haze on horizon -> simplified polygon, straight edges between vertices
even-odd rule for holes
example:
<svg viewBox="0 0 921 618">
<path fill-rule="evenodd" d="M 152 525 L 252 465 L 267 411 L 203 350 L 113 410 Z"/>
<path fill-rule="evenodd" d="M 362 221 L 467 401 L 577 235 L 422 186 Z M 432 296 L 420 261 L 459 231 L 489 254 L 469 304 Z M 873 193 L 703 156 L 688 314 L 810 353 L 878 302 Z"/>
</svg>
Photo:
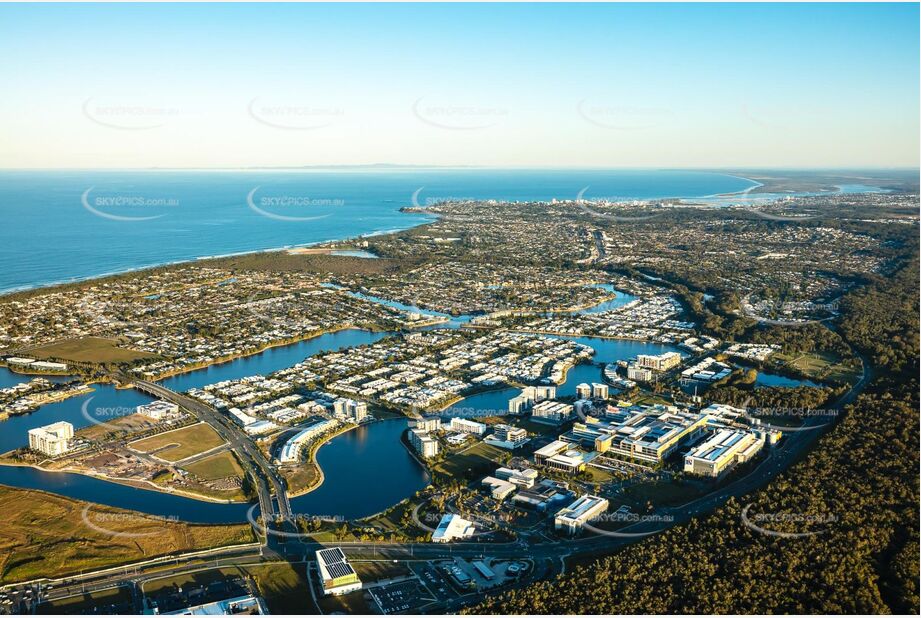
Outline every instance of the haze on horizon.
<svg viewBox="0 0 921 618">
<path fill-rule="evenodd" d="M 517 5 L 5 5 L 0 5 L 0 80 L 4 86 L 0 168 L 218 168 L 393 164 L 495 167 L 875 168 L 919 166 L 919 8 L 917 4 Z"/>
</svg>

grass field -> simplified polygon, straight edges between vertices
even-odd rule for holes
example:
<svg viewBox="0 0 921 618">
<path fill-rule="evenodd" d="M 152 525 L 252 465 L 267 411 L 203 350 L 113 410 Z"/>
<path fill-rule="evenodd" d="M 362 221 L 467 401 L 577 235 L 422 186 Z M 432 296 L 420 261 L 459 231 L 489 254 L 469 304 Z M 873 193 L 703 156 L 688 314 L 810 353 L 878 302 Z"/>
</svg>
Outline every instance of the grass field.
<svg viewBox="0 0 921 618">
<path fill-rule="evenodd" d="M 223 478 L 231 476 L 243 477 L 244 471 L 231 451 L 224 451 L 200 460 L 188 465 L 183 466 L 185 470 L 205 480 L 211 480 Z"/>
<path fill-rule="evenodd" d="M 114 340 L 94 337 L 64 340 L 28 350 L 28 356 L 43 359 L 52 358 L 75 362 L 103 364 L 104 363 L 125 363 L 147 358 L 156 358 L 154 354 L 119 347 Z"/>
<path fill-rule="evenodd" d="M 0 486 L 0 501 L 4 506 L 4 524 L 0 529 L 0 581 L 7 583 L 39 577 L 54 577 L 116 565 L 172 553 L 255 541 L 249 525 L 200 526 L 150 517 L 128 511 L 95 505 L 46 493 Z"/>
<path fill-rule="evenodd" d="M 36 613 L 40 615 L 59 614 L 77 614 L 90 613 L 96 608 L 102 608 L 108 606 L 130 603 L 132 596 L 130 591 L 126 586 L 104 590 L 89 594 L 78 595 L 52 602 L 43 603 L 37 607 Z"/>
<path fill-rule="evenodd" d="M 855 382 L 860 378 L 861 374 L 859 363 L 854 366 L 848 366 L 843 359 L 832 353 L 822 352 L 792 356 L 777 353 L 773 358 L 779 362 L 793 367 L 818 381 Z"/>
<path fill-rule="evenodd" d="M 447 456 L 445 460 L 434 467 L 436 471 L 455 477 L 472 479 L 477 476 L 492 472 L 498 465 L 499 458 L 504 451 L 500 448 L 482 443 L 478 443 L 460 452 Z"/>
<path fill-rule="evenodd" d="M 130 443 L 131 448 L 144 453 L 152 453 L 157 457 L 166 461 L 175 462 L 200 453 L 207 451 L 224 443 L 223 439 L 207 423 L 200 423 L 183 428 L 170 431 Z"/>
<path fill-rule="evenodd" d="M 200 586 L 229 577 L 248 576 L 254 579 L 260 594 L 264 599 L 271 613 L 276 614 L 316 614 L 307 584 L 305 565 L 285 563 L 277 563 L 203 570 L 197 572 L 151 580 L 144 584 L 144 592 L 151 595 L 165 588 Z"/>
</svg>

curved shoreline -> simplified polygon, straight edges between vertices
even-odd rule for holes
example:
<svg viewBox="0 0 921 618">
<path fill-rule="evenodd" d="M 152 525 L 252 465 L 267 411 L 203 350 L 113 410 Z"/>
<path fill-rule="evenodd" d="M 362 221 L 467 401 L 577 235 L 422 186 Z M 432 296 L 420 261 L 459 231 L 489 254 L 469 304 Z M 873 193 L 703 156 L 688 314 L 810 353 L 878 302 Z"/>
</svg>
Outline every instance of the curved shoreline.
<svg viewBox="0 0 921 618">
<path fill-rule="evenodd" d="M 184 265 L 202 263 L 247 255 L 288 251 L 293 249 L 317 247 L 329 243 L 341 243 L 399 233 L 431 224 L 440 218 L 436 213 L 427 212 L 426 208 L 421 208 L 417 213 L 432 217 L 433 221 L 427 221 L 403 227 L 397 227 L 338 238 L 331 238 L 298 244 L 255 249 L 178 259 L 91 275 L 74 277 L 22 286 L 16 286 L 0 290 L 0 300 L 16 294 L 34 292 L 40 290 L 48 290 L 59 287 L 63 288 L 72 285 L 80 285 L 94 281 L 101 281 L 111 277 L 118 277 Z M 745 180 L 760 185 L 757 181 L 730 173 L 695 170 L 679 170 L 683 171 L 694 171 Z M 712 194 L 704 196 L 692 196 L 688 197 L 674 196 L 674 199 L 703 199 L 721 194 Z M 667 199 L 650 197 L 637 199 Z M 730 195 L 737 194 L 743 191 L 730 193 Z M 496 199 L 484 197 L 483 200 Z M 748 188 L 749 192 L 756 187 Z M 614 169 L 610 172 L 622 171 Z M 238 170 L 226 170 L 232 172 Z"/>
</svg>

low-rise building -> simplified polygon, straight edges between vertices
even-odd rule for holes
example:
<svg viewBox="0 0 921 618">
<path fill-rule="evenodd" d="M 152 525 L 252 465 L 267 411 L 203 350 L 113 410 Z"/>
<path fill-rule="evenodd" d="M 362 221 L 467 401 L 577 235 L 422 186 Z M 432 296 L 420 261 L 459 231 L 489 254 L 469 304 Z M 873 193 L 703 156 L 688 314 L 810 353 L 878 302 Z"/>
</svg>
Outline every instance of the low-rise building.
<svg viewBox="0 0 921 618">
<path fill-rule="evenodd" d="M 532 408 L 531 415 L 533 420 L 540 422 L 555 424 L 560 424 L 570 419 L 573 414 L 574 407 L 570 404 L 548 400 L 537 404 Z"/>
<path fill-rule="evenodd" d="M 486 432 L 487 428 L 486 424 L 458 417 L 455 417 L 450 420 L 450 428 L 452 431 L 472 434 L 481 436 Z"/>
<path fill-rule="evenodd" d="M 584 524 L 606 511 L 609 504 L 608 500 L 594 495 L 583 495 L 574 502 L 557 513 L 554 518 L 554 526 L 556 530 L 562 530 L 569 534 L 574 534 L 581 530 Z"/>
<path fill-rule="evenodd" d="M 70 422 L 60 421 L 52 424 L 28 430 L 29 448 L 48 456 L 58 456 L 63 454 L 71 449 L 71 442 L 74 436 L 74 427 Z"/>
<path fill-rule="evenodd" d="M 322 583 L 324 595 L 340 595 L 361 589 L 362 583 L 354 569 L 349 563 L 340 547 L 325 549 L 316 551 L 316 557 Z"/>
<path fill-rule="evenodd" d="M 543 465 L 552 457 L 570 448 L 569 443 L 559 440 L 555 440 L 544 446 L 534 452 L 534 460 L 537 465 Z"/>
<path fill-rule="evenodd" d="M 537 471 L 531 468 L 519 469 L 501 467 L 496 470 L 494 474 L 495 477 L 509 482 L 518 487 L 525 488 L 530 488 L 534 486 L 539 476 Z"/>
<path fill-rule="evenodd" d="M 263 600 L 259 597 L 248 595 L 198 605 L 171 611 L 163 612 L 162 615 L 199 615 L 203 616 L 224 615 L 268 615 L 269 612 Z"/>
<path fill-rule="evenodd" d="M 160 400 L 147 404 L 141 405 L 136 408 L 136 412 L 140 414 L 148 417 L 154 420 L 163 420 L 179 416 L 180 410 L 178 405 L 174 403 Z"/>
<path fill-rule="evenodd" d="M 488 444 L 507 449 L 512 450 L 519 448 L 528 442 L 527 432 L 524 429 L 505 424 L 498 424 L 493 427 L 494 432 L 483 440 Z"/>
<path fill-rule="evenodd" d="M 484 487 L 488 487 L 492 497 L 501 501 L 516 491 L 516 486 L 510 482 L 491 476 L 487 476 L 482 479 L 481 483 Z"/>
<path fill-rule="evenodd" d="M 724 429 L 717 431 L 708 439 L 693 449 L 685 456 L 684 471 L 693 474 L 712 477 L 717 477 L 737 464 L 750 460 L 764 446 L 765 440 L 753 432 Z"/>
<path fill-rule="evenodd" d="M 476 532 L 474 524 L 458 515 L 452 513 L 444 515 L 438 526 L 432 536 L 432 542 L 437 543 L 446 543 L 456 539 L 463 539 L 472 537 Z"/>
</svg>

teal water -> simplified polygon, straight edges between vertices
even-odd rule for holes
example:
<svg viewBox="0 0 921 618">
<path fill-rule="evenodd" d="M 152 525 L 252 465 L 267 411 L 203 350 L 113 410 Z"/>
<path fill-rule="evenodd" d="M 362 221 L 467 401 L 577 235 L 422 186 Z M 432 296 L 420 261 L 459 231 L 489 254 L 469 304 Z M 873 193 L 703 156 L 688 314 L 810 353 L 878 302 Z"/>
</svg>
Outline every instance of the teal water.
<svg viewBox="0 0 921 618">
<path fill-rule="evenodd" d="M 414 169 L 374 170 L 228 171 L 0 171 L 0 262 L 0 292 L 61 282 L 204 257 L 310 244 L 408 228 L 432 220 L 425 214 L 398 212 L 402 206 L 425 205 L 448 199 L 495 199 L 519 201 L 575 198 L 587 186 L 584 197 L 614 199 L 700 196 L 741 191 L 755 184 L 743 178 L 704 172 L 668 171 Z"/>
</svg>

